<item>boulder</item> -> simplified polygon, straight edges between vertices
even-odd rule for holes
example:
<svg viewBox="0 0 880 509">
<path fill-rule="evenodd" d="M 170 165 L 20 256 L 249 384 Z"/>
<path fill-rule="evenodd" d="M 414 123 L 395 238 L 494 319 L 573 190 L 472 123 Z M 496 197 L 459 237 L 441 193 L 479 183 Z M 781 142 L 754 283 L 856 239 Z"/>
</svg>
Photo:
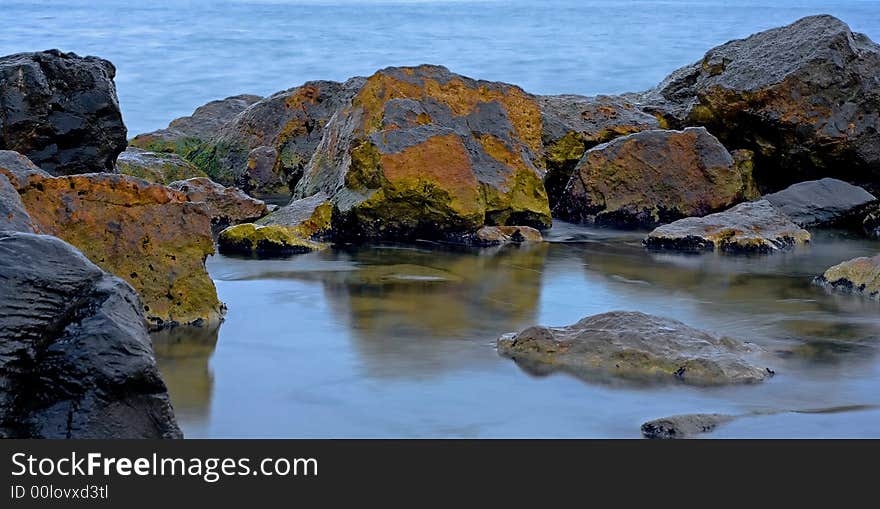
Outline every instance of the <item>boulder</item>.
<svg viewBox="0 0 880 509">
<path fill-rule="evenodd" d="M 256 222 L 259 226 L 278 225 L 294 229 L 296 234 L 303 238 L 315 240 L 328 240 L 331 235 L 333 207 L 325 193 L 320 192 L 312 196 L 296 200 L 283 207 L 279 208 Z"/>
<path fill-rule="evenodd" d="M 225 187 L 205 177 L 199 177 L 173 182 L 168 185 L 170 188 L 184 193 L 190 202 L 201 202 L 206 204 L 214 231 L 219 231 L 228 226 L 246 222 L 250 222 L 265 216 L 268 212 L 268 208 L 265 202 L 252 198 L 239 189 L 232 187 Z"/>
<path fill-rule="evenodd" d="M 829 15 L 805 17 L 790 25 L 769 30 L 713 48 L 700 61 L 676 71 L 646 96 L 647 108 L 663 117 L 664 122 L 673 127 L 704 125 L 730 149 L 746 148 L 755 151 L 755 177 L 763 192 L 778 190 L 796 182 L 824 177 L 834 177 L 868 186 L 874 192 L 880 175 L 880 47 L 863 34 L 853 33 L 845 23 Z"/>
<path fill-rule="evenodd" d="M 703 386 L 760 382 L 773 374 L 772 370 L 755 363 L 755 357 L 763 351 L 756 345 L 717 335 L 690 327 L 678 321 L 636 312 L 615 311 L 587 317 L 572 325 L 564 327 L 533 326 L 521 332 L 502 336 L 497 343 L 498 352 L 503 356 L 512 358 L 523 367 L 538 372 L 565 371 L 589 380 L 616 377 L 638 381 L 676 381 Z"/>
<path fill-rule="evenodd" d="M 40 178 L 52 176 L 38 167 L 26 157 L 14 151 L 0 150 L 0 174 L 5 175 L 16 190 L 24 188 L 31 176 Z"/>
<path fill-rule="evenodd" d="M 575 167 L 587 149 L 621 136 L 646 130 L 659 128 L 659 122 L 655 117 L 642 111 L 637 104 L 638 96 L 601 96 L 591 97 L 575 95 L 555 95 L 551 96 L 540 96 L 536 98 L 541 110 L 542 122 L 542 139 L 545 150 L 546 173 L 544 183 L 548 193 L 551 207 L 555 206 L 571 176 Z"/>
<path fill-rule="evenodd" d="M 27 186 L 20 191 L 22 201 L 39 233 L 54 235 L 74 245 L 97 265 L 127 281 L 139 292 L 144 305 L 144 312 L 154 327 L 182 324 L 199 325 L 218 321 L 224 311 L 204 264 L 206 257 L 214 252 L 208 211 L 204 204 L 187 202 L 186 194 L 132 177 L 105 173 L 58 177 L 31 177 Z"/>
<path fill-rule="evenodd" d="M 763 198 L 789 217 L 794 223 L 802 227 L 831 226 L 844 226 L 861 223 L 869 206 L 877 202 L 875 197 L 860 187 L 832 178 L 825 178 L 820 180 L 797 183 L 781 191 L 763 196 Z"/>
<path fill-rule="evenodd" d="M 729 152 L 705 128 L 687 128 L 683 131 L 649 130 L 621 137 L 588 150 L 577 165 L 554 210 L 554 216 L 570 222 L 629 228 L 651 227 L 685 217 L 703 215 L 729 207 L 755 195 L 747 168 L 737 162 Z"/>
<path fill-rule="evenodd" d="M 202 144 L 216 136 L 222 127 L 249 106 L 262 98 L 258 96 L 250 95 L 240 95 L 212 101 L 197 108 L 192 115 L 179 118 L 172 121 L 167 128 L 148 133 L 136 135 L 130 144 L 134 147 L 154 152 L 172 152 L 184 157 L 189 157 L 191 152 L 200 148 Z"/>
<path fill-rule="evenodd" d="M 140 178 L 151 183 L 168 184 L 175 181 L 199 177 L 206 177 L 206 174 L 184 159 L 176 154 L 164 152 L 151 152 L 133 147 L 129 147 L 120 154 L 116 164 L 117 172 L 123 174 Z"/>
<path fill-rule="evenodd" d="M 640 430 L 645 438 L 654 439 L 666 439 L 687 438 L 697 434 L 711 432 L 718 426 L 736 419 L 736 416 L 720 414 L 686 414 L 657 419 L 643 423 Z"/>
<path fill-rule="evenodd" d="M 125 149 L 127 132 L 122 119 L 114 84 L 115 68 L 110 62 L 96 57 L 80 57 L 75 54 L 50 50 L 42 52 L 14 54 L 0 58 L 0 149 L 13 150 L 23 154 L 44 170 L 56 175 L 65 175 L 101 171 L 112 171 L 118 154 Z"/>
<path fill-rule="evenodd" d="M 796 225 L 785 215 L 765 200 L 743 203 L 723 212 L 708 215 L 704 217 L 689 217 L 654 229 L 644 241 L 645 246 L 651 249 L 663 249 L 689 252 L 710 251 L 716 250 L 728 253 L 773 253 L 808 243 L 811 238 L 810 233 Z"/>
<path fill-rule="evenodd" d="M 0 231 L 7 230 L 22 232 L 34 232 L 34 227 L 30 217 L 24 207 L 17 191 L 4 174 L 0 174 Z"/>
<path fill-rule="evenodd" d="M 334 230 L 337 235 L 351 240 L 385 238 L 442 238 L 451 233 L 474 231 L 484 225 L 522 225 L 542 228 L 550 225 L 549 205 L 542 181 L 541 159 L 541 112 L 535 99 L 517 87 L 501 83 L 479 81 L 457 75 L 442 67 L 425 65 L 418 67 L 386 68 L 368 78 L 351 101 L 330 120 L 321 141 L 295 190 L 295 197 L 302 198 L 324 191 L 334 205 Z"/>
<path fill-rule="evenodd" d="M 166 389 L 157 368 L 139 297 L 130 285 L 96 266 L 72 246 L 54 237 L 9 231 L 0 233 L 0 280 L 4 281 L 0 295 L 0 397 L 0 438 L 182 438 Z"/>
<path fill-rule="evenodd" d="M 272 95 L 253 104 L 222 127 L 208 145 L 192 158 L 205 168 L 209 168 L 213 177 L 224 184 L 235 185 L 256 196 L 290 195 L 298 181 L 322 137 L 325 125 L 336 111 L 346 104 L 363 83 L 363 78 L 354 78 L 344 83 L 329 81 L 313 81 Z"/>
<path fill-rule="evenodd" d="M 873 300 L 880 300 L 880 255 L 872 257 L 861 257 L 843 262 L 830 268 L 822 275 L 814 279 L 814 283 L 827 289 L 838 292 L 860 295 Z"/>
</svg>

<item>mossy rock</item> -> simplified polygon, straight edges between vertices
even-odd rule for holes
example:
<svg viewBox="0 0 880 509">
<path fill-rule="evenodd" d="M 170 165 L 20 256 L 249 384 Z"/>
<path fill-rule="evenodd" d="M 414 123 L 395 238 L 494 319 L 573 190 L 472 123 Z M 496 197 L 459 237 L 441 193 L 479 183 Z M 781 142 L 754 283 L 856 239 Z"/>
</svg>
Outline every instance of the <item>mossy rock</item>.
<svg viewBox="0 0 880 509">
<path fill-rule="evenodd" d="M 207 175 L 192 164 L 176 154 L 161 152 L 152 152 L 129 146 L 118 158 L 116 164 L 117 171 L 122 174 L 140 178 L 151 183 L 166 184 L 176 181 L 199 177 L 207 177 Z"/>
<path fill-rule="evenodd" d="M 218 247 L 221 253 L 255 254 L 264 256 L 298 254 L 324 249 L 327 245 L 301 237 L 295 228 L 278 225 L 272 225 L 262 226 L 251 223 L 246 223 L 227 228 L 220 233 L 218 240 Z"/>
</svg>

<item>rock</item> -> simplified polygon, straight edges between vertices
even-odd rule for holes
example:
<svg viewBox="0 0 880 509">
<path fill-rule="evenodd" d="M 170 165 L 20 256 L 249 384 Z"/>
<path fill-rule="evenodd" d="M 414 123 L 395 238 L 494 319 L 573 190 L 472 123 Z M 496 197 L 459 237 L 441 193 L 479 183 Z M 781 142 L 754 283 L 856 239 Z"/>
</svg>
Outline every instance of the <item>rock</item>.
<svg viewBox="0 0 880 509">
<path fill-rule="evenodd" d="M 526 226 L 484 226 L 477 231 L 473 236 L 472 243 L 477 245 L 486 246 L 490 246 L 508 244 L 518 244 L 526 242 L 543 242 L 542 234 L 536 229 Z"/>
<path fill-rule="evenodd" d="M 723 212 L 708 215 L 704 217 L 689 217 L 657 228 L 650 233 L 643 243 L 650 249 L 665 249 L 691 252 L 716 250 L 729 253 L 772 253 L 808 243 L 812 237 L 809 233 L 796 225 L 785 215 L 765 200 L 743 203 Z"/>
<path fill-rule="evenodd" d="M 143 301 L 145 313 L 153 326 L 159 327 L 180 324 L 199 325 L 219 321 L 224 310 L 204 265 L 206 257 L 214 252 L 208 211 L 204 204 L 190 203 L 183 193 L 132 177 L 113 174 L 87 174 L 66 177 L 48 178 L 31 177 L 27 186 L 20 191 L 23 203 L 39 232 L 59 237 L 75 246 L 97 265 L 127 281 L 137 290 Z"/>
<path fill-rule="evenodd" d="M 834 177 L 868 186 L 874 192 L 880 175 L 880 47 L 863 34 L 853 33 L 845 23 L 831 16 L 822 15 L 803 18 L 790 25 L 761 32 L 744 39 L 731 41 L 709 51 L 700 62 L 675 71 L 647 96 L 646 101 L 670 126 L 703 125 L 728 147 L 752 149 L 756 154 L 755 177 L 762 191 L 776 191 L 796 182 L 824 177 Z"/>
<path fill-rule="evenodd" d="M 619 96 L 602 96 L 590 97 L 574 95 L 537 96 L 542 116 L 542 139 L 545 150 L 546 175 L 544 181 L 552 208 L 556 204 L 571 176 L 575 167 L 587 149 L 621 136 L 659 127 L 659 122 L 655 117 L 640 110 L 636 103 L 639 97 Z"/>
<path fill-rule="evenodd" d="M 26 186 L 28 181 L 31 176 L 42 178 L 52 176 L 35 165 L 26 157 L 14 151 L 0 150 L 0 174 L 5 175 L 16 190 L 19 190 Z"/>
<path fill-rule="evenodd" d="M 182 438 L 175 419 L 166 388 L 157 368 L 139 298 L 131 286 L 97 267 L 72 246 L 54 237 L 24 233 L 0 232 L 0 279 L 4 282 L 0 296 L 0 398 L 0 438 Z"/>
<path fill-rule="evenodd" d="M 802 227 L 829 226 L 844 226 L 862 221 L 868 207 L 876 202 L 876 197 L 859 187 L 833 178 L 825 178 L 820 180 L 797 183 L 781 191 L 763 196 L 763 198 L 787 215 L 792 221 Z"/>
<path fill-rule="evenodd" d="M 842 293 L 849 293 L 862 296 L 874 300 L 880 300 L 880 255 L 872 257 L 861 257 L 843 262 L 830 268 L 822 275 L 814 279 L 814 283 L 827 289 Z"/>
<path fill-rule="evenodd" d="M 322 249 L 325 245 L 300 236 L 294 228 L 275 224 L 266 226 L 256 225 L 252 223 L 245 223 L 227 228 L 221 232 L 218 238 L 218 248 L 220 252 L 226 254 L 230 253 L 249 254 L 264 256 L 273 256 L 305 253 Z"/>
<path fill-rule="evenodd" d="M 726 208 L 753 196 L 754 192 L 750 187 L 751 178 L 718 141 L 703 128 L 688 128 L 682 131 L 651 130 L 625 136 L 588 150 L 578 164 L 554 211 L 554 216 L 571 222 L 630 228 L 654 226 L 688 216 L 698 216 Z"/>
<path fill-rule="evenodd" d="M 168 185 L 170 188 L 184 193 L 189 201 L 206 203 L 213 228 L 216 232 L 228 226 L 246 222 L 250 222 L 265 216 L 268 212 L 268 208 L 263 201 L 252 198 L 239 189 L 232 187 L 227 188 L 204 177 L 200 177 L 173 182 Z"/>
<path fill-rule="evenodd" d="M 234 184 L 254 196 L 289 195 L 298 181 L 322 137 L 325 125 L 333 114 L 347 103 L 363 83 L 363 78 L 354 78 L 345 83 L 326 81 L 313 81 L 273 95 L 253 104 L 221 128 L 208 147 L 193 158 L 202 166 L 211 169 L 211 175 L 226 185 Z"/>
<path fill-rule="evenodd" d="M 454 74 L 442 67 L 425 65 L 418 67 L 386 68 L 369 77 L 349 104 L 332 118 L 314 155 L 296 187 L 295 197 L 300 198 L 324 191 L 334 205 L 334 234 L 352 240 L 386 238 L 442 238 L 452 233 L 475 231 L 483 225 L 521 225 L 546 228 L 550 223 L 549 207 L 542 181 L 540 108 L 534 98 L 513 85 L 474 80 Z"/>
<path fill-rule="evenodd" d="M 125 149 L 127 131 L 123 123 L 114 84 L 115 68 L 109 61 L 94 57 L 80 57 L 75 54 L 50 50 L 42 52 L 14 54 L 0 58 L 0 149 L 14 150 L 26 156 L 44 170 L 56 175 L 65 175 L 101 171 L 112 171 L 118 154 Z"/>
<path fill-rule="evenodd" d="M 5 175 L 0 174 L 0 231 L 6 230 L 22 232 L 34 232 L 34 226 L 29 216 L 22 203 L 19 195 L 16 189 L 9 181 Z"/>
<path fill-rule="evenodd" d="M 153 152 L 172 152 L 186 158 L 190 156 L 191 152 L 200 148 L 202 144 L 215 137 L 223 126 L 252 104 L 262 99 L 258 96 L 250 95 L 239 95 L 220 100 L 212 101 L 197 108 L 192 115 L 173 120 L 166 129 L 138 135 L 131 141 L 131 146 Z"/>
<path fill-rule="evenodd" d="M 545 371 L 562 370 L 587 379 L 595 379 L 610 376 L 643 381 L 677 381 L 702 386 L 761 382 L 773 372 L 751 360 L 762 350 L 757 346 L 692 328 L 678 321 L 636 312 L 616 311 L 587 317 L 573 325 L 564 327 L 533 326 L 519 333 L 502 336 L 497 343 L 498 352 L 503 356 L 512 358 L 524 367 Z"/>
<path fill-rule="evenodd" d="M 720 425 L 735 420 L 735 416 L 720 414 L 688 414 L 668 417 L 645 422 L 641 427 L 641 432 L 645 438 L 654 439 L 665 439 L 686 438 L 697 434 L 710 432 Z"/>
<path fill-rule="evenodd" d="M 331 233 L 333 207 L 325 193 L 321 192 L 309 197 L 296 200 L 285 206 L 277 209 L 269 215 L 257 221 L 256 224 L 261 226 L 276 225 L 284 226 L 293 229 L 295 234 L 305 239 L 318 240 L 329 240 Z"/>
<path fill-rule="evenodd" d="M 118 173 L 138 177 L 151 183 L 168 184 L 175 181 L 198 177 L 206 177 L 206 174 L 178 155 L 165 152 L 151 152 L 133 147 L 129 147 L 120 154 L 116 164 Z"/>
</svg>

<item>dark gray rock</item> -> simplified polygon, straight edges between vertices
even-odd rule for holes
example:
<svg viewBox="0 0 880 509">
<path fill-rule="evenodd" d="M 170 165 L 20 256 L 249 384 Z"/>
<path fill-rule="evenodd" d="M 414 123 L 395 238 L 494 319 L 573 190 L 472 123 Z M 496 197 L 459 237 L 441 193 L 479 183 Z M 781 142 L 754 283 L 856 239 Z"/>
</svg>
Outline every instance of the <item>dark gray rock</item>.
<svg viewBox="0 0 880 509">
<path fill-rule="evenodd" d="M 860 187 L 832 178 L 825 178 L 820 180 L 797 183 L 781 191 L 763 196 L 763 198 L 785 214 L 796 224 L 802 227 L 829 226 L 845 226 L 862 221 L 868 207 L 876 202 L 876 198 Z"/>
<path fill-rule="evenodd" d="M 0 174 L 5 175 L 16 189 L 20 190 L 27 186 L 27 181 L 31 176 L 44 177 L 50 177 L 50 175 L 35 165 L 26 157 L 14 151 L 0 150 Z"/>
<path fill-rule="evenodd" d="M 112 173 L 116 158 L 126 147 L 126 131 L 120 111 L 114 83 L 115 67 L 108 61 L 94 57 L 80 57 L 75 54 L 50 50 L 42 52 L 14 54 L 0 58 L 0 149 L 14 150 L 30 158 L 38 166 L 54 175 L 65 175 L 106 171 Z"/>
<path fill-rule="evenodd" d="M 54 237 L 9 231 L 0 233 L 0 331 L 0 436 L 36 438 L 172 438 L 181 437 L 164 383 L 158 372 L 139 297 L 128 283 L 103 271 L 70 245 Z"/>
<path fill-rule="evenodd" d="M 0 174 L 0 231 L 7 230 L 22 232 L 34 232 L 34 226 L 29 215 L 22 204 L 20 196 L 4 174 Z"/>
<path fill-rule="evenodd" d="M 686 414 L 657 419 L 642 424 L 641 431 L 645 438 L 654 439 L 668 439 L 685 438 L 702 433 L 710 432 L 720 425 L 735 419 L 735 416 L 720 414 Z"/>
</svg>

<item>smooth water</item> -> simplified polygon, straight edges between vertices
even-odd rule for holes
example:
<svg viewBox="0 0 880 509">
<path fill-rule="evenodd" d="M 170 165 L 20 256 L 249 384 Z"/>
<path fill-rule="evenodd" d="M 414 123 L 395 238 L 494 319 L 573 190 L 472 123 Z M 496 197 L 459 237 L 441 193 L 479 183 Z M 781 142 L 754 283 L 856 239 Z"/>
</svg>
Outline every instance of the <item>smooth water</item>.
<svg viewBox="0 0 880 509">
<path fill-rule="evenodd" d="M 207 264 L 229 312 L 218 333 L 179 332 L 155 336 L 156 350 L 182 427 L 188 437 L 638 437 L 641 422 L 678 413 L 711 412 L 739 414 L 773 413 L 736 421 L 707 436 L 880 436 L 880 387 L 880 303 L 828 293 L 810 284 L 811 278 L 841 260 L 876 253 L 880 244 L 821 232 L 812 247 L 770 257 L 693 256 L 649 253 L 640 246 L 641 234 L 594 230 L 560 224 L 555 230 L 581 241 L 473 251 L 426 244 L 335 250 L 271 261 L 215 256 Z M 502 334 L 534 324 L 565 325 L 591 314 L 620 309 L 653 313 L 766 346 L 777 375 L 763 384 L 714 388 L 695 388 L 678 384 L 644 387 L 578 379 L 562 373 L 537 378 L 495 352 L 495 340 Z M 865 410 L 812 413 L 818 410 L 867 405 Z"/>
<path fill-rule="evenodd" d="M 0 34 L 0 54 L 55 48 L 109 58 L 117 67 L 118 94 L 130 135 L 157 129 L 207 101 L 241 93 L 267 94 L 316 79 L 342 80 L 392 65 L 441 64 L 468 76 L 514 83 L 533 93 L 616 93 L 649 89 L 676 68 L 696 61 L 712 46 L 812 14 L 830 13 L 844 20 L 854 29 L 880 41 L 880 3 L 876 0 L 511 0 L 468 1 L 305 0 L 0 0 L 0 9 L 6 22 Z"/>
</svg>

